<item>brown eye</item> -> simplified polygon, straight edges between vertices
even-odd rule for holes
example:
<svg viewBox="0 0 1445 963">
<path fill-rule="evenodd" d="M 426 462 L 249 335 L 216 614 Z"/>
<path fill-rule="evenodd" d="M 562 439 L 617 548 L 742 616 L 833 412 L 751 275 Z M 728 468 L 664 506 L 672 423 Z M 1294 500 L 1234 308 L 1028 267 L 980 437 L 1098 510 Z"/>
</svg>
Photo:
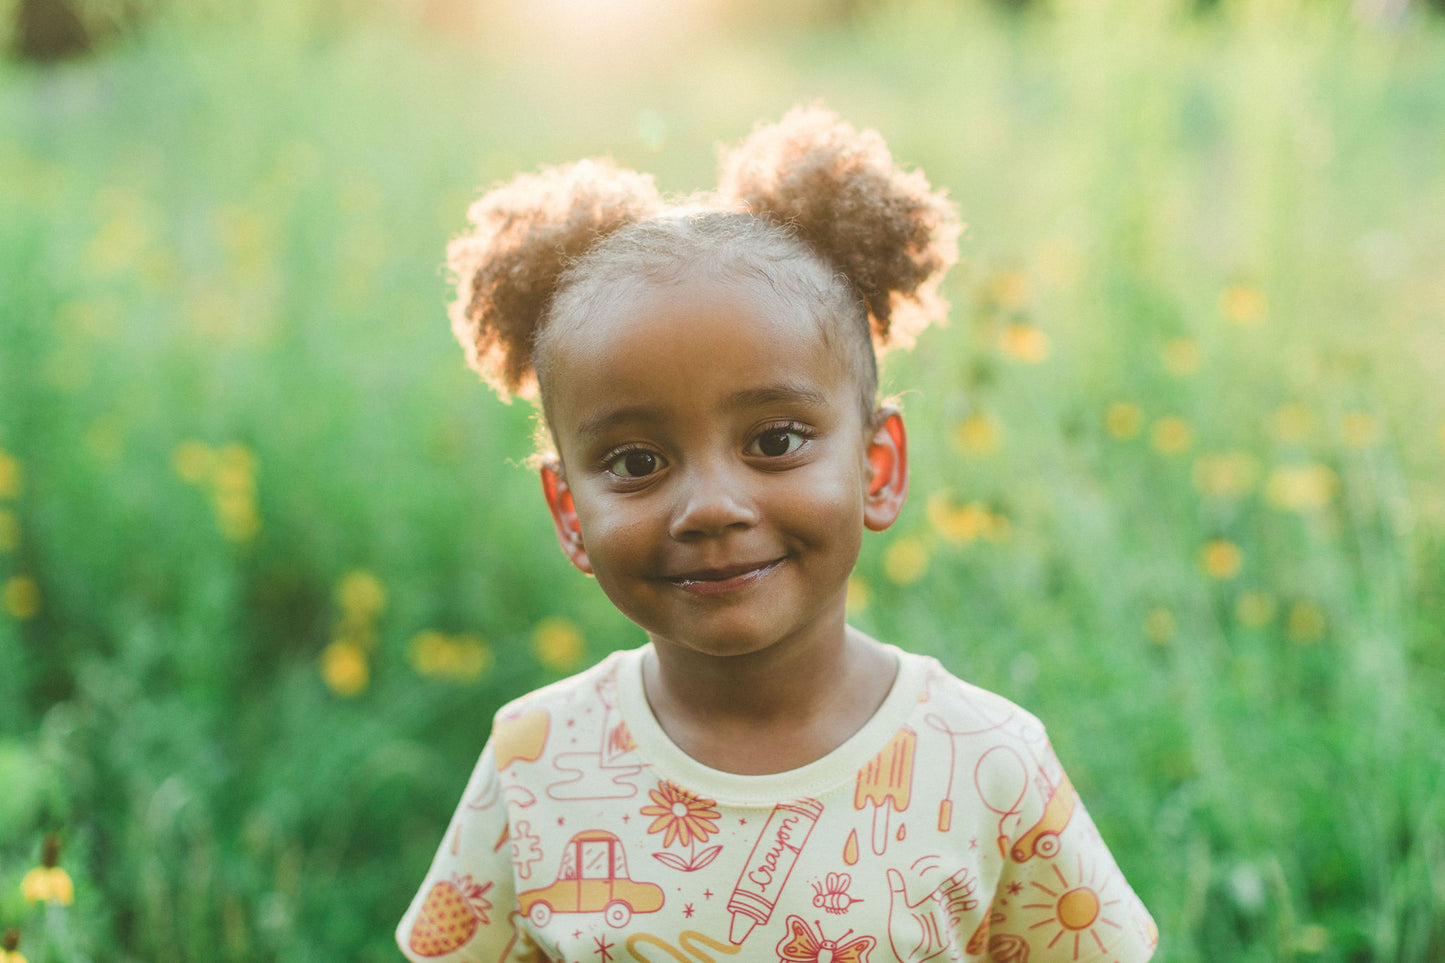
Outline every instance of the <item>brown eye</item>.
<svg viewBox="0 0 1445 963">
<path fill-rule="evenodd" d="M 791 453 L 801 446 L 806 439 L 800 431 L 786 429 L 775 429 L 763 432 L 757 436 L 749 447 L 749 452 L 771 458 L 783 456 Z"/>
<path fill-rule="evenodd" d="M 653 453 L 643 450 L 632 450 L 621 455 L 612 461 L 608 466 L 610 471 L 619 476 L 634 478 L 650 475 L 660 467 L 660 459 Z"/>
</svg>

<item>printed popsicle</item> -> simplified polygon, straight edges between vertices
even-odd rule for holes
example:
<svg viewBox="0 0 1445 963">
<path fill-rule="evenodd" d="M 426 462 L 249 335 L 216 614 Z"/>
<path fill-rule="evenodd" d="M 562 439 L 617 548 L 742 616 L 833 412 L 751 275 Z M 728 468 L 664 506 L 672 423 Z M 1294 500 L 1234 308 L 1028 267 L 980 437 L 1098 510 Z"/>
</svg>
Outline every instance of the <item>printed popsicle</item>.
<svg viewBox="0 0 1445 963">
<path fill-rule="evenodd" d="M 872 847 L 875 854 L 883 856 L 888 842 L 890 809 L 899 812 L 906 810 L 910 802 L 915 750 L 917 737 L 914 730 L 906 726 L 901 728 L 879 754 L 859 771 L 855 788 L 854 807 L 861 811 L 868 802 L 875 806 L 873 825 Z"/>
</svg>

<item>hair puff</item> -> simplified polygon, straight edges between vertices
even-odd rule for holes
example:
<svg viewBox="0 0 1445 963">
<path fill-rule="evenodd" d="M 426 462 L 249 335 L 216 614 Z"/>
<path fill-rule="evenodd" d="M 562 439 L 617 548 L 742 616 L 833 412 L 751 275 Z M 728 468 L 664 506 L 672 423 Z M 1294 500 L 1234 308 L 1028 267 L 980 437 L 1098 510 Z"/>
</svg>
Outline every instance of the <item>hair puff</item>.
<svg viewBox="0 0 1445 963">
<path fill-rule="evenodd" d="M 866 303 L 875 344 L 908 347 L 925 327 L 945 317 L 946 305 L 936 291 L 944 273 L 957 260 L 958 216 L 943 191 L 933 191 L 921 171 L 907 172 L 895 163 L 881 136 L 874 130 L 857 131 L 824 107 L 795 107 L 776 124 L 760 125 L 742 143 L 722 155 L 718 193 L 744 204 L 752 213 L 791 227 L 814 251 L 843 273 Z"/>
<path fill-rule="evenodd" d="M 457 296 L 450 309 L 453 330 L 466 350 L 469 364 L 503 396 L 531 393 L 536 386 L 531 357 L 536 338 L 562 272 L 602 237 L 626 225 L 653 216 L 665 206 L 651 176 L 618 167 L 608 159 L 592 159 L 526 173 L 486 193 L 467 210 L 472 229 L 451 241 L 447 250 L 448 267 L 456 276 Z"/>
</svg>

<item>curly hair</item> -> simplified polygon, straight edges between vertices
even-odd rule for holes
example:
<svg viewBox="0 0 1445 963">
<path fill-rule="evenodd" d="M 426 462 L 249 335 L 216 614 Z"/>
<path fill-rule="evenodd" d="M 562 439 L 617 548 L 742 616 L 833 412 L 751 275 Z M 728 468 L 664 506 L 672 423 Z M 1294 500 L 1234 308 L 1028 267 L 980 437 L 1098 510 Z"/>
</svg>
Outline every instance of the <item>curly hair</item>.
<svg viewBox="0 0 1445 963">
<path fill-rule="evenodd" d="M 822 107 L 795 107 L 776 124 L 760 125 L 739 145 L 722 153 L 718 189 L 671 202 L 662 199 L 651 177 L 597 158 L 525 174 L 485 194 L 467 212 L 473 228 L 448 246 L 448 266 L 457 278 L 457 296 L 450 308 L 453 327 L 473 367 L 504 397 L 541 391 L 544 410 L 555 343 L 603 305 L 644 283 L 664 284 L 702 268 L 724 278 L 761 279 L 810 306 L 830 343 L 839 331 L 844 349 L 855 353 L 865 405 L 871 409 L 877 381 L 875 351 L 912 343 L 918 332 L 946 312 L 937 285 L 956 258 L 960 223 L 944 192 L 932 190 L 922 174 L 899 168 L 877 132 L 856 130 Z"/>
</svg>

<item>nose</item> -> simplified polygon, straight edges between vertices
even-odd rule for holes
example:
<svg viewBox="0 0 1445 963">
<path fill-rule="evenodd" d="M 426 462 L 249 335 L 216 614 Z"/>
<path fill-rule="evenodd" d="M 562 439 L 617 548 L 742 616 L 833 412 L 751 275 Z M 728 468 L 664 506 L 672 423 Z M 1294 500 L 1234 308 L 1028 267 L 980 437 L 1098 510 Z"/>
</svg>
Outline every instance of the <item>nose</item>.
<svg viewBox="0 0 1445 963">
<path fill-rule="evenodd" d="M 730 529 L 745 529 L 757 524 L 759 516 L 742 480 L 733 473 L 717 466 L 708 467 L 699 465 L 686 472 L 679 490 L 677 506 L 669 529 L 673 539 L 685 540 L 718 535 Z"/>
</svg>

